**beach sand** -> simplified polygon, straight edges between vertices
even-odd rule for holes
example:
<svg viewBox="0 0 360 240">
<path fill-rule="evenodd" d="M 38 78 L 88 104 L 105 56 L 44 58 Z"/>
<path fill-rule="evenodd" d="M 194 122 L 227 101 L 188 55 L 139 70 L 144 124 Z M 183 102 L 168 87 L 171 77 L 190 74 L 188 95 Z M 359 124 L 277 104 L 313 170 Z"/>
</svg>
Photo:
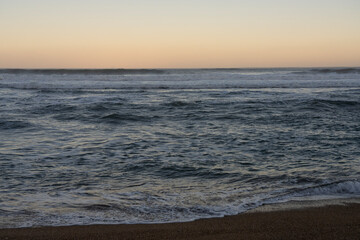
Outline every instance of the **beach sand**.
<svg viewBox="0 0 360 240">
<path fill-rule="evenodd" d="M 360 239 L 360 204 L 348 204 L 346 205 L 327 206 L 265 212 L 253 212 L 220 218 L 202 219 L 191 222 L 159 224 L 107 225 L 74 226 L 7 229 L 0 229 L 0 240 L 21 239 L 89 239 L 102 239 L 106 240 L 115 239 L 212 239 L 324 239 L 328 240 L 333 239 Z"/>
</svg>

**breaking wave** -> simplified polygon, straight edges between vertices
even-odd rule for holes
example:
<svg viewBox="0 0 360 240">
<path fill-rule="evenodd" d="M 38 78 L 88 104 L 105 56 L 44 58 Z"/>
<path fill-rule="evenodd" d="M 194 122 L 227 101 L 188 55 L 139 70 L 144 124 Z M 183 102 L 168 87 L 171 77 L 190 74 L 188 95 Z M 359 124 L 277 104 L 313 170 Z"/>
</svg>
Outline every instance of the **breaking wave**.
<svg viewBox="0 0 360 240">
<path fill-rule="evenodd" d="M 299 193 L 299 195 L 338 195 L 349 194 L 360 195 L 360 182 L 355 180 L 353 181 L 348 181 L 326 184 L 319 186 L 307 189 L 304 190 Z"/>
</svg>

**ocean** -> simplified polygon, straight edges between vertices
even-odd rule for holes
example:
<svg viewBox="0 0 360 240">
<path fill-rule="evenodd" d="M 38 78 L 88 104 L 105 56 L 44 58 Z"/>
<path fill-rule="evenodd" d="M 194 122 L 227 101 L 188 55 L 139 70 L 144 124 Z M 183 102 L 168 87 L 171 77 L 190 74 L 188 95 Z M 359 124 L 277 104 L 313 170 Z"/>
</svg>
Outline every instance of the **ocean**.
<svg viewBox="0 0 360 240">
<path fill-rule="evenodd" d="M 280 68 L 276 69 L 43 69 L 36 70 L 18 69 L 0 69 L 0 228 L 70 225 L 177 222 L 242 213 L 265 204 L 322 199 L 355 198 L 360 196 L 360 68 Z"/>
</svg>

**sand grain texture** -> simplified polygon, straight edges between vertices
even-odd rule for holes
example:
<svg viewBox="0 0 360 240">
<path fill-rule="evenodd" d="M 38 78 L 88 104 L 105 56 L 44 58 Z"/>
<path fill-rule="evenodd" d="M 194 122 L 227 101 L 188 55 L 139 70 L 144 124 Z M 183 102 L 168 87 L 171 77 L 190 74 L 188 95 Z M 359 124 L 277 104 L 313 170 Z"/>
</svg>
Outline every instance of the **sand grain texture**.
<svg viewBox="0 0 360 240">
<path fill-rule="evenodd" d="M 310 208 L 299 210 L 291 210 L 271 212 L 249 213 L 242 214 L 221 218 L 205 219 L 184 223 L 154 224 L 116 225 L 102 225 L 80 226 L 29 228 L 15 229 L 0 229 L 0 240 L 21 239 L 37 239 L 42 240 L 54 239 L 58 240 L 63 239 L 105 239 L 109 240 L 114 239 L 224 239 L 324 239 L 349 239 L 360 240 L 360 204 L 351 204 L 346 206 L 331 206 L 316 208 Z"/>
</svg>

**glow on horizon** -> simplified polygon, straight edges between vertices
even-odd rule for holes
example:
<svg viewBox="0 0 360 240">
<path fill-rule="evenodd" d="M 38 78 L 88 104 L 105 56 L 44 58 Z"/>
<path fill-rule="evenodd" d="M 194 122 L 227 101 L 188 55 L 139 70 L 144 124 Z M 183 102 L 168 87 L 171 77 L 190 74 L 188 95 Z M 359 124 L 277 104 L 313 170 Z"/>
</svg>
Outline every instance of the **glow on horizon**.
<svg viewBox="0 0 360 240">
<path fill-rule="evenodd" d="M 208 67 L 286 67 L 329 66 L 360 66 L 360 0 L 319 0 L 315 1 L 275 0 L 242 1 L 228 0 L 221 1 L 209 0 L 186 0 L 178 1 L 152 0 L 125 0 L 121 1 L 109 0 L 80 0 L 76 1 L 64 0 L 0 0 L 0 68 L 185 68 Z"/>
</svg>

